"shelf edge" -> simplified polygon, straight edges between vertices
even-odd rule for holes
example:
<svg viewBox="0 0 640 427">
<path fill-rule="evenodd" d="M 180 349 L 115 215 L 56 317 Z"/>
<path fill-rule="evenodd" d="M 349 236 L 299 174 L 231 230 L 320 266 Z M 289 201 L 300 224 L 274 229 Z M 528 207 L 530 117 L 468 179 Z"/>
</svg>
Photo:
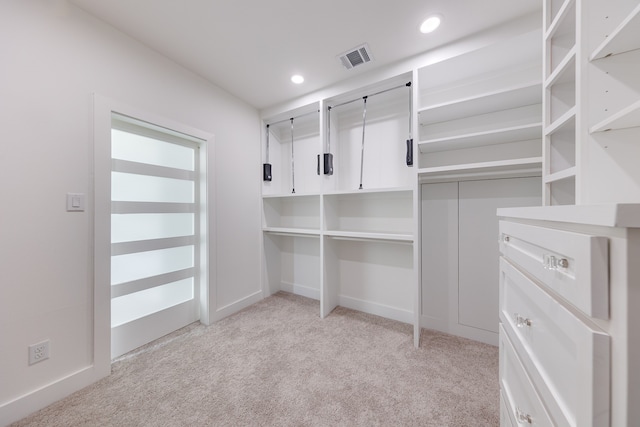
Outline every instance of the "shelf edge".
<svg viewBox="0 0 640 427">
<path fill-rule="evenodd" d="M 543 178 L 544 184 L 548 184 L 571 178 L 576 176 L 576 167 L 574 166 L 565 169 L 561 171 L 546 175 Z"/>
<path fill-rule="evenodd" d="M 634 126 L 627 126 L 615 127 L 615 122 L 620 119 L 631 114 L 632 113 L 640 110 L 640 99 L 632 104 L 614 114 L 598 123 L 590 128 L 589 131 L 591 134 L 601 132 L 605 132 L 610 130 L 614 130 L 627 128 L 636 127 L 640 126 L 640 122 Z"/>
<path fill-rule="evenodd" d="M 575 44 L 565 56 L 555 69 L 544 82 L 544 88 L 547 89 L 556 82 L 561 74 L 565 71 L 572 61 L 576 61 L 576 56 L 577 48 Z"/>
<path fill-rule="evenodd" d="M 640 17 L 640 4 L 638 4 L 629 14 L 612 32 L 592 53 L 589 57 L 589 60 L 592 61 L 604 58 L 613 55 L 619 54 L 624 52 L 611 52 L 605 55 L 604 51 L 612 44 L 615 43 L 616 39 L 625 29 L 625 28 L 629 28 L 629 24 L 632 20 Z M 640 42 L 638 47 L 640 50 Z"/>
</svg>

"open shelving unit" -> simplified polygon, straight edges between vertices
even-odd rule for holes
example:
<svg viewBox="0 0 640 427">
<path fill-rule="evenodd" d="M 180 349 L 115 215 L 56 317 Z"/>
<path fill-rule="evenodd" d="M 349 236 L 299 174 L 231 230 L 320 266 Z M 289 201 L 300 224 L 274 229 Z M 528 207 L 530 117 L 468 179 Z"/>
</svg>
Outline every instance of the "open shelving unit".
<svg viewBox="0 0 640 427">
<path fill-rule="evenodd" d="M 544 80 L 543 103 L 543 132 L 544 136 L 543 151 L 543 199 L 545 205 L 554 205 L 575 204 L 576 158 L 577 147 L 576 138 L 576 117 L 578 110 L 576 92 L 576 66 L 578 47 L 576 43 L 576 0 L 550 0 L 545 3 L 544 20 L 544 37 L 543 58 Z"/>
<path fill-rule="evenodd" d="M 419 69 L 418 120 L 419 125 L 418 158 L 418 172 L 421 182 L 451 179 L 471 179 L 484 176 L 495 176 L 540 175 L 542 161 L 540 142 L 542 134 L 542 108 L 541 81 L 539 65 L 539 42 L 534 39 L 540 35 L 528 34 L 516 40 L 508 41 L 506 49 L 514 49 L 514 56 L 506 58 L 497 51 L 481 50 L 468 55 Z M 515 47 L 519 42 L 534 47 L 533 52 L 517 52 Z"/>
<path fill-rule="evenodd" d="M 420 209 L 421 289 L 420 309 L 422 326 L 493 344 L 498 342 L 494 314 L 497 297 L 498 269 L 494 262 L 498 255 L 494 240 L 498 228 L 494 209 L 512 204 L 539 204 L 541 191 L 543 120 L 542 113 L 541 30 L 536 30 L 510 40 L 418 70 L 419 92 L 418 122 L 419 126 L 418 169 Z"/>
<path fill-rule="evenodd" d="M 640 174 L 632 159 L 640 157 L 640 148 L 636 142 L 640 137 L 640 3 L 636 0 L 615 0 L 604 2 L 595 2 L 583 0 L 565 0 L 555 16 L 547 16 L 551 26 L 547 31 L 545 41 L 547 48 L 545 55 L 547 78 L 545 97 L 545 204 L 596 204 L 612 202 L 634 202 L 640 197 Z M 555 62 L 553 44 L 554 34 L 563 32 L 571 35 L 566 38 L 575 42 L 556 69 L 549 66 Z M 554 10 L 556 6 L 548 5 L 546 10 Z"/>
<path fill-rule="evenodd" d="M 320 113 L 317 121 L 312 121 L 307 112 L 316 109 L 316 104 L 265 119 L 265 123 L 283 122 L 276 136 L 276 154 L 272 168 L 287 176 L 290 150 L 287 117 L 304 114 L 311 127 L 302 129 L 306 146 L 296 140 L 295 194 L 289 191 L 290 180 L 284 179 L 278 184 L 263 182 L 263 228 L 265 293 L 283 290 L 320 300 L 320 315 L 325 318 L 338 305 L 414 324 L 413 342 L 419 344 L 419 324 L 412 304 L 418 287 L 417 273 L 414 268 L 416 224 L 415 219 L 415 169 L 406 164 L 406 141 L 409 137 L 411 87 L 412 73 L 406 73 L 387 80 L 320 101 Z M 332 173 L 325 173 L 324 164 L 318 164 L 318 156 L 329 152 L 333 158 Z M 303 170 L 297 167 L 299 151 L 308 158 Z M 364 116 L 365 96 L 367 110 Z M 363 143 L 363 116 L 365 121 Z"/>
<path fill-rule="evenodd" d="M 640 3 L 636 0 L 616 0 L 605 2 L 592 2 L 584 0 L 546 0 L 545 4 L 544 81 L 544 167 L 543 176 L 545 205 L 589 204 L 637 200 L 640 195 L 639 174 L 629 159 L 638 158 L 640 149 L 633 141 L 640 139 L 640 25 Z"/>
<path fill-rule="evenodd" d="M 413 243 L 414 238 L 413 231 L 413 189 L 390 189 L 362 191 L 355 193 L 344 193 L 346 192 L 324 194 L 324 202 L 325 228 L 322 234 L 336 238 Z"/>
<path fill-rule="evenodd" d="M 275 196 L 264 196 L 263 201 L 263 230 L 270 233 L 291 234 L 319 235 L 320 229 L 320 219 L 319 215 L 320 203 L 320 195 L 313 195 L 291 194 L 293 195 Z"/>
<path fill-rule="evenodd" d="M 595 26 L 602 21 L 606 22 L 607 27 L 602 30 L 608 33 L 604 39 L 589 55 L 589 72 L 592 87 L 591 91 L 596 98 L 595 102 L 602 102 L 606 107 L 600 111 L 595 109 L 592 114 L 590 133 L 593 133 L 632 128 L 640 126 L 640 79 L 638 75 L 640 71 L 640 3 L 636 2 L 635 6 L 629 11 L 629 5 L 635 3 L 630 1 L 620 2 L 616 10 L 621 16 L 613 16 L 619 20 L 615 28 L 609 30 L 611 7 L 600 9 L 603 5 L 596 5 L 592 11 Z M 605 19 L 601 19 L 601 15 L 606 15 Z"/>
<path fill-rule="evenodd" d="M 321 140 L 319 103 L 315 103 L 272 117 L 265 121 L 263 129 L 263 161 L 272 164 L 272 180 L 262 182 L 262 218 L 265 292 L 270 293 L 282 290 L 318 299 L 320 295 L 320 273 L 321 249 L 320 241 L 321 232 L 320 199 L 321 179 L 315 172 L 316 155 L 320 149 Z M 293 118 L 293 142 L 292 139 L 291 118 Z M 267 148 L 267 132 L 269 144 Z"/>
</svg>

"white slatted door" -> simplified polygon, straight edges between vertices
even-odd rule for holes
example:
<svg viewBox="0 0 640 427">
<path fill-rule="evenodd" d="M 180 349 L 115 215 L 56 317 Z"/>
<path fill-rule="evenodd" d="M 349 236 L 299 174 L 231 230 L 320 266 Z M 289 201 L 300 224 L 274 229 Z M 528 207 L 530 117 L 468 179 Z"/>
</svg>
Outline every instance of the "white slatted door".
<svg viewBox="0 0 640 427">
<path fill-rule="evenodd" d="M 114 114 L 112 122 L 111 225 L 111 357 L 114 358 L 189 324 L 199 319 L 198 282 L 199 261 L 198 256 L 198 214 L 199 210 L 198 189 L 198 143 L 193 138 L 154 128 Z"/>
</svg>

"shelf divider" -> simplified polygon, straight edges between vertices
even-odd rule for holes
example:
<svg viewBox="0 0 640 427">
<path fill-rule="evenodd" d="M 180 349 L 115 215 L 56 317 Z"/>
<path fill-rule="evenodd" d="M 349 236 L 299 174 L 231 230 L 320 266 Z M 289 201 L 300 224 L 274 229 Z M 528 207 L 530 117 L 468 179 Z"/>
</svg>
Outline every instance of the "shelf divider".
<svg viewBox="0 0 640 427">
<path fill-rule="evenodd" d="M 558 172 L 544 176 L 544 183 L 546 184 L 577 176 L 576 175 L 576 167 L 574 166 L 569 168 L 568 168 Z"/>
<path fill-rule="evenodd" d="M 544 82 L 544 87 L 548 89 L 552 85 L 558 82 L 562 76 L 562 75 L 572 64 L 575 65 L 576 53 L 577 49 L 575 44 L 569 51 L 558 65 Z M 575 79 L 575 73 L 571 76 Z"/>
<path fill-rule="evenodd" d="M 547 127 L 546 126 L 545 133 L 545 137 L 556 132 L 556 131 L 564 126 L 572 120 L 575 120 L 576 112 L 576 107 L 575 105 L 571 108 Z"/>
</svg>

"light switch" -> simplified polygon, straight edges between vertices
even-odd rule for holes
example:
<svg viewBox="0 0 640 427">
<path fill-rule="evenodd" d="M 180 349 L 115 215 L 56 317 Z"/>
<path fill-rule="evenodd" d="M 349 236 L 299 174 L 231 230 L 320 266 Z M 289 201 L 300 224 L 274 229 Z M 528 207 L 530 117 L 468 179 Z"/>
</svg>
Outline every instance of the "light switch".
<svg viewBox="0 0 640 427">
<path fill-rule="evenodd" d="M 67 193 L 67 211 L 85 211 L 85 193 Z"/>
</svg>

